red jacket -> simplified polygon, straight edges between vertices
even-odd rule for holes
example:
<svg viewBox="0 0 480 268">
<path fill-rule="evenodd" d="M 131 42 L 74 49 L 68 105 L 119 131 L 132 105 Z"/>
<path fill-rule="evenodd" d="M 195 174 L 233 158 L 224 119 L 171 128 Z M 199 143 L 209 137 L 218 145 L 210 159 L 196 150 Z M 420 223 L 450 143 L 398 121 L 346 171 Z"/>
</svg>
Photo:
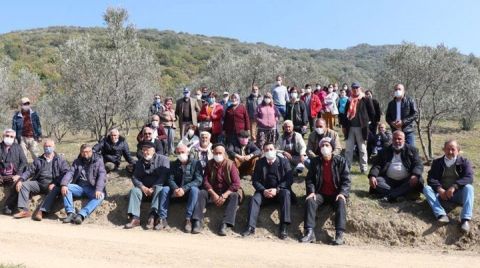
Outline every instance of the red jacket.
<svg viewBox="0 0 480 268">
<path fill-rule="evenodd" d="M 198 120 L 199 122 L 206 121 L 212 121 L 212 134 L 221 134 L 222 130 L 222 124 L 223 108 L 222 104 L 214 103 L 213 109 L 209 116 L 208 112 L 207 107 L 208 109 L 208 103 L 207 103 L 202 106 L 202 107 L 200 112 L 198 116 Z"/>
<path fill-rule="evenodd" d="M 234 109 L 232 105 L 231 107 L 227 108 L 225 115 L 223 127 L 227 135 L 239 134 L 241 131 L 250 129 L 250 121 L 247 110 L 243 104 L 240 104 Z"/>
<path fill-rule="evenodd" d="M 316 118 L 318 113 L 320 112 L 323 106 L 321 101 L 317 95 L 315 94 L 311 94 L 310 107 L 309 105 L 310 110 L 310 114 L 312 118 Z M 301 99 L 306 105 L 306 95 L 302 95 Z"/>
</svg>

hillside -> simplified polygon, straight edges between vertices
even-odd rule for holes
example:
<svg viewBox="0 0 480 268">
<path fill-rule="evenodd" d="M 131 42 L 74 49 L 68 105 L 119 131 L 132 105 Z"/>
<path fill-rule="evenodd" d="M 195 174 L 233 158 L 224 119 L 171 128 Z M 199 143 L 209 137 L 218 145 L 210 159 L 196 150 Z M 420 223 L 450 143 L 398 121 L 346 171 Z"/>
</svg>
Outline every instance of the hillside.
<svg viewBox="0 0 480 268">
<path fill-rule="evenodd" d="M 190 82 L 201 74 L 209 60 L 224 48 L 229 47 L 234 54 L 241 56 L 251 49 L 262 49 L 294 62 L 314 62 L 318 64 L 320 74 L 330 80 L 340 82 L 358 80 L 371 87 L 374 83 L 374 77 L 382 67 L 384 57 L 395 46 L 391 45 L 379 46 L 371 46 L 367 44 L 361 44 L 344 50 L 332 49 L 311 50 L 307 49 L 298 50 L 282 48 L 261 43 L 245 43 L 234 39 L 219 37 L 212 37 L 167 31 L 160 31 L 153 29 L 140 29 L 137 33 L 141 44 L 152 51 L 161 67 L 162 73 L 160 88 L 167 91 L 175 89 Z M 39 75 L 43 83 L 59 79 L 57 59 L 59 48 L 72 38 L 88 35 L 99 45 L 105 38 L 106 28 L 54 27 L 13 32 L 0 35 L 0 59 L 6 57 L 11 58 L 17 71 L 24 67 Z"/>
</svg>

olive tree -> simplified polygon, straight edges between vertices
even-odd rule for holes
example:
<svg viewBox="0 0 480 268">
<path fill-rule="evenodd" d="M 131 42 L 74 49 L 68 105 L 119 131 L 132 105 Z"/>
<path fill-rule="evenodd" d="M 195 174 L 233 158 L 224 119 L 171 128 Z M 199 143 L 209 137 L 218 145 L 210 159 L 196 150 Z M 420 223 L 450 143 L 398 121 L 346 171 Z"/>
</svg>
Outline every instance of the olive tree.
<svg viewBox="0 0 480 268">
<path fill-rule="evenodd" d="M 137 39 L 135 28 L 131 25 L 127 25 L 128 15 L 126 9 L 108 8 L 104 16 L 104 20 L 107 26 L 105 40 L 101 41 L 99 45 L 94 45 L 91 38 L 87 36 L 69 40 L 61 50 L 61 66 L 60 71 L 62 78 L 62 86 L 69 102 L 68 111 L 72 117 L 71 128 L 79 129 L 89 129 L 98 138 L 106 134 L 109 129 L 115 126 L 123 125 L 128 129 L 133 121 L 145 118 L 148 113 L 148 103 L 152 96 L 159 81 L 159 69 L 150 51 L 142 47 Z"/>
</svg>

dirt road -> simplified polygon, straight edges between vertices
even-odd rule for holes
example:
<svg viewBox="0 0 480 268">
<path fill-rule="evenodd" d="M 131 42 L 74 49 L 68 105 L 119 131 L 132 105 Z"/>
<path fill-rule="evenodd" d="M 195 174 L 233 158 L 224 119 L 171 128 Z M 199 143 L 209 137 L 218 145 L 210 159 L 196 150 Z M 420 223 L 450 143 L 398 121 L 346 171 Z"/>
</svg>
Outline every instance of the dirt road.
<svg viewBox="0 0 480 268">
<path fill-rule="evenodd" d="M 124 230 L 119 227 L 100 226 L 89 224 L 80 226 L 68 225 L 53 221 L 34 222 L 30 220 L 17 220 L 4 216 L 0 216 L 0 264 L 24 264 L 28 267 L 186 267 L 260 267 L 264 266 L 277 267 L 304 267 L 308 266 L 319 267 L 374 267 L 378 266 L 397 267 L 426 267 L 435 265 L 437 267 L 478 267 L 480 256 L 471 253 L 455 252 L 446 253 L 436 252 L 423 252 L 413 249 L 409 250 L 372 247 L 359 248 L 347 246 L 337 247 L 315 244 L 306 245 L 291 241 L 280 241 L 276 239 L 245 239 L 237 237 L 219 237 L 209 234 L 193 235 L 176 232 L 158 232 L 141 230 Z"/>
</svg>

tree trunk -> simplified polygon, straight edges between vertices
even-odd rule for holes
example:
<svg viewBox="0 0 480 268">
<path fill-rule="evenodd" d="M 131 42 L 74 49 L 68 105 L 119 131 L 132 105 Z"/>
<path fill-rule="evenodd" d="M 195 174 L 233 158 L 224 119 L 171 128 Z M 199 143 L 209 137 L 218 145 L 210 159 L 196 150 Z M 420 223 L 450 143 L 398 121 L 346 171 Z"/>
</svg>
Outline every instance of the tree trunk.
<svg viewBox="0 0 480 268">
<path fill-rule="evenodd" d="M 422 131 L 421 130 L 421 115 L 419 112 L 419 116 L 417 121 L 416 119 L 417 126 L 417 130 L 419 137 L 420 142 L 424 156 L 427 161 L 430 161 L 429 157 L 428 157 L 426 148 Z"/>
</svg>

